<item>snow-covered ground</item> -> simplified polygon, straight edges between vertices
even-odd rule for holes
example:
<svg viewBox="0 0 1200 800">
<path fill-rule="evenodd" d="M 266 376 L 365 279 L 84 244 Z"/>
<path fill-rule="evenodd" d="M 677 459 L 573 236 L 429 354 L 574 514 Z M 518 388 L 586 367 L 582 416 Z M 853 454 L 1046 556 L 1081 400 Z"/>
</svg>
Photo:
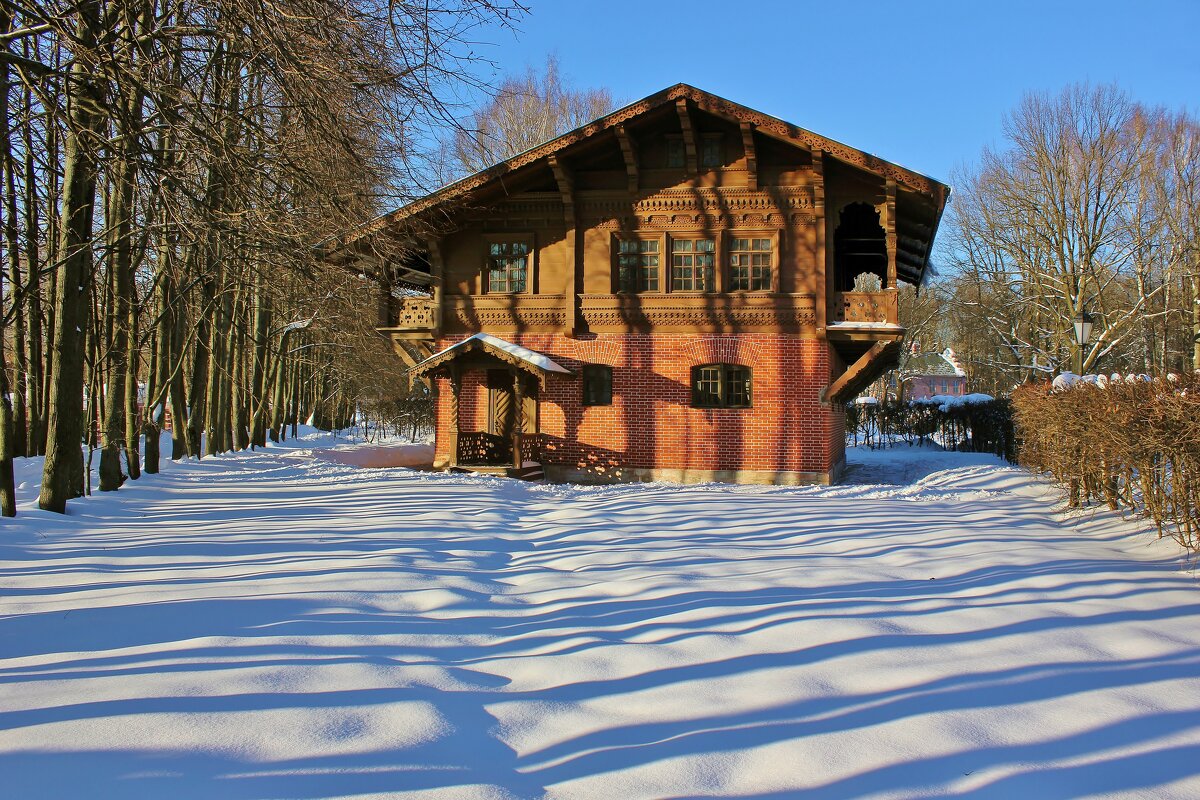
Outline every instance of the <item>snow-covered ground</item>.
<svg viewBox="0 0 1200 800">
<path fill-rule="evenodd" d="M 579 798 L 1115 797 L 1200 798 L 1200 587 L 1173 547 L 1105 514 L 1056 517 L 1060 495 L 1028 474 L 987 457 L 923 451 L 855 452 L 846 485 L 802 488 L 640 485 L 586 488 L 361 467 L 341 462 L 377 463 L 313 438 L 266 451 L 175 465 L 112 494 L 73 502 L 66 518 L 35 511 L 36 465 L 22 465 L 22 516 L 0 522 L 0 798 L 323 798 L 328 797 Z"/>
</svg>

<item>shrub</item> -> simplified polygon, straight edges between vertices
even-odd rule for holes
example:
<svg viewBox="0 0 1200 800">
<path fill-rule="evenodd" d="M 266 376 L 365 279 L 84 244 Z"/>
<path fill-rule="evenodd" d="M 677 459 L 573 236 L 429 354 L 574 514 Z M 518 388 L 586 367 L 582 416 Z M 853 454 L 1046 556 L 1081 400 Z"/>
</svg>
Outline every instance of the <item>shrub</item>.
<svg viewBox="0 0 1200 800">
<path fill-rule="evenodd" d="M 1200 377 L 1157 379 L 1133 375 L 1130 379 L 1068 382 L 1060 380 L 1058 389 L 1048 383 L 1025 385 L 1014 392 L 1011 400 L 1020 437 L 1019 462 L 1031 470 L 1048 473 L 1068 489 L 1071 506 L 1103 501 L 1110 509 L 1127 508 L 1154 519 L 1160 537 L 1167 533 L 1190 552 L 1200 551 Z"/>
</svg>

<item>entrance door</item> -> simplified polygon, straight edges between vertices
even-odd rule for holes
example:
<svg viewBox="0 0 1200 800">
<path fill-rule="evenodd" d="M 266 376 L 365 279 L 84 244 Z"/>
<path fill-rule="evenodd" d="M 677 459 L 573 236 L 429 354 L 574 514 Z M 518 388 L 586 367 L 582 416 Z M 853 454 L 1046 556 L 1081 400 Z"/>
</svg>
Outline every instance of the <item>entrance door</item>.
<svg viewBox="0 0 1200 800">
<path fill-rule="evenodd" d="M 487 379 L 489 404 L 488 421 L 488 433 L 511 440 L 516 416 L 513 389 L 513 374 L 505 370 L 487 370 Z M 524 422 L 523 433 L 532 434 L 537 432 L 538 397 L 539 383 L 533 376 L 521 374 L 522 391 L 524 398 Z"/>
<path fill-rule="evenodd" d="M 487 370 L 488 400 L 488 433 L 506 440 L 511 439 L 515 416 L 512 374 L 506 370 L 493 370 Z"/>
</svg>

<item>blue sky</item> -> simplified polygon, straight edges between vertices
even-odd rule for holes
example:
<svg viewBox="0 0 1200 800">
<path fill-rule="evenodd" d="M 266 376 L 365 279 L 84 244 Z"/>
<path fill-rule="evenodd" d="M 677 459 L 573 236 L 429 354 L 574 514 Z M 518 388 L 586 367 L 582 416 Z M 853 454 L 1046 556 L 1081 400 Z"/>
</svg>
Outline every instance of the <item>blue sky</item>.
<svg viewBox="0 0 1200 800">
<path fill-rule="evenodd" d="M 1000 143 L 1002 115 L 1028 90 L 1058 90 L 1071 82 L 1116 83 L 1143 103 L 1200 111 L 1200 0 L 1077 1 L 885 0 L 696 2 L 528 0 L 531 11 L 515 34 L 495 30 L 488 36 L 495 44 L 479 48 L 503 73 L 540 65 L 553 50 L 565 74 L 577 86 L 603 86 L 630 102 L 681 80 L 945 181 L 954 166 L 975 160 L 983 144 Z"/>
</svg>

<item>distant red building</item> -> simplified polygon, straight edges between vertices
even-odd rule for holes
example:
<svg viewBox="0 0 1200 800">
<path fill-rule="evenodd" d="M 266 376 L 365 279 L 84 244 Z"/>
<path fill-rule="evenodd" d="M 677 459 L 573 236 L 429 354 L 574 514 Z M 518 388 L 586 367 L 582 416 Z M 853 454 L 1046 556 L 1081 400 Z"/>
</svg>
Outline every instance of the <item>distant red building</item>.
<svg viewBox="0 0 1200 800">
<path fill-rule="evenodd" d="M 913 400 L 925 399 L 935 396 L 961 396 L 966 394 L 967 375 L 951 349 L 947 349 L 940 353 L 927 353 L 909 354 L 902 359 L 899 371 L 899 394 L 902 399 Z"/>
</svg>

